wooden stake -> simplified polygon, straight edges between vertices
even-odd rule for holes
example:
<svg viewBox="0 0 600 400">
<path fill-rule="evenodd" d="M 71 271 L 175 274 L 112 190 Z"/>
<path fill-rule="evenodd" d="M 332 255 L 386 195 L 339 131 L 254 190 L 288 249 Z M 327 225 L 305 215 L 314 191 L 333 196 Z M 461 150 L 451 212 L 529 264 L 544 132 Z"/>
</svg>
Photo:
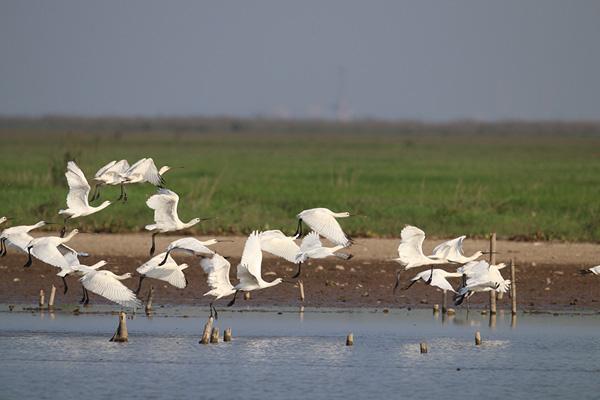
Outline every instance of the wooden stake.
<svg viewBox="0 0 600 400">
<path fill-rule="evenodd" d="M 214 343 L 215 344 L 219 342 L 219 332 L 218 328 L 214 327 L 212 330 L 211 336 L 210 339 L 210 343 Z"/>
<path fill-rule="evenodd" d="M 232 339 L 232 332 L 231 328 L 226 328 L 224 331 L 223 337 L 223 341 L 226 342 L 230 342 Z"/>
<path fill-rule="evenodd" d="M 49 298 L 48 307 L 50 310 L 54 309 L 54 303 L 56 291 L 56 287 L 53 285 L 52 284 L 50 296 Z"/>
<path fill-rule="evenodd" d="M 45 304 L 45 297 L 44 290 L 42 289 L 40 289 L 39 296 L 39 308 L 43 308 Z"/>
<path fill-rule="evenodd" d="M 442 292 L 442 312 L 444 315 L 447 311 L 447 292 L 448 291 L 444 290 Z"/>
<path fill-rule="evenodd" d="M 346 340 L 346 346 L 353 346 L 354 342 L 353 332 L 352 334 L 352 332 L 348 334 Z"/>
<path fill-rule="evenodd" d="M 201 344 L 208 344 L 210 341 L 213 323 L 213 317 L 209 317 L 204 327 L 204 329 L 202 337 L 200 341 Z"/>
<path fill-rule="evenodd" d="M 428 353 L 428 347 L 426 342 L 421 342 L 420 345 L 420 352 L 421 354 L 425 354 Z"/>
<path fill-rule="evenodd" d="M 482 341 L 480 332 L 478 330 L 475 334 L 475 345 L 481 345 Z"/>
<path fill-rule="evenodd" d="M 300 295 L 300 301 L 303 302 L 304 302 L 305 298 L 303 282 L 302 280 L 298 280 L 298 283 Z"/>
<path fill-rule="evenodd" d="M 491 234 L 490 241 L 490 255 L 489 259 L 490 265 L 496 265 L 496 254 L 495 256 L 496 248 L 496 234 L 495 232 Z M 490 293 L 490 311 L 491 315 L 496 314 L 497 310 L 496 305 L 496 291 L 492 290 Z"/>
<path fill-rule="evenodd" d="M 511 296 L 511 311 L 512 315 L 516 315 L 517 313 L 517 307 L 516 294 L 517 296 L 516 290 L 517 292 L 516 283 L 516 270 L 513 259 L 512 258 L 510 262 L 511 282 L 510 290 Z"/>
<path fill-rule="evenodd" d="M 434 304 L 433 307 L 433 311 L 434 313 L 438 313 L 440 309 L 439 304 Z"/>
<path fill-rule="evenodd" d="M 456 314 L 456 310 L 453 308 L 448 308 L 447 310 L 447 314 L 448 316 L 452 316 Z"/>
<path fill-rule="evenodd" d="M 251 299 L 251 295 L 250 292 L 245 292 L 244 295 L 244 300 L 249 300 Z"/>
<path fill-rule="evenodd" d="M 126 323 L 126 313 L 124 312 L 120 312 L 119 315 L 119 322 L 118 327 L 115 333 L 111 339 L 109 340 L 112 342 L 127 342 L 128 340 L 128 333 Z"/>
<path fill-rule="evenodd" d="M 152 312 L 152 306 L 154 290 L 153 286 L 151 286 L 148 292 L 147 299 L 145 307 L 145 311 L 147 315 L 148 314 Z"/>
</svg>

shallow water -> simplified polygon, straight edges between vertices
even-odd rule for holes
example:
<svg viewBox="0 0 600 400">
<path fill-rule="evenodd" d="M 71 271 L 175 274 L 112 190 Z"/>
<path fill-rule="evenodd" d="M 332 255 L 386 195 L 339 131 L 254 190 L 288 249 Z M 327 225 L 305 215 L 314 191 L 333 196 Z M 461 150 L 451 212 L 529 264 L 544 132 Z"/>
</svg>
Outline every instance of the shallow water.
<svg viewBox="0 0 600 400">
<path fill-rule="evenodd" d="M 234 342 L 203 346 L 197 343 L 206 317 L 202 310 L 189 308 L 163 312 L 150 319 L 139 315 L 128 321 L 129 342 L 120 344 L 108 342 L 116 327 L 117 317 L 113 315 L 88 315 L 0 312 L 0 399 L 34 398 L 38 399 L 165 398 L 264 399 L 279 398 L 342 399 L 392 396 L 425 399 L 445 397 L 475 398 L 527 398 L 531 399 L 598 398 L 600 386 L 600 361 L 599 316 L 553 315 L 520 315 L 512 328 L 510 315 L 499 315 L 493 328 L 489 328 L 489 317 L 474 313 L 467 318 L 464 312 L 444 320 L 425 310 L 400 310 L 387 313 L 365 311 L 343 312 L 221 312 L 217 326 L 233 328 Z M 345 337 L 351 330 L 355 335 L 355 346 L 345 347 Z M 484 341 L 482 346 L 474 346 L 474 332 L 480 330 Z M 428 343 L 429 353 L 423 355 L 418 351 L 421 340 Z"/>
</svg>

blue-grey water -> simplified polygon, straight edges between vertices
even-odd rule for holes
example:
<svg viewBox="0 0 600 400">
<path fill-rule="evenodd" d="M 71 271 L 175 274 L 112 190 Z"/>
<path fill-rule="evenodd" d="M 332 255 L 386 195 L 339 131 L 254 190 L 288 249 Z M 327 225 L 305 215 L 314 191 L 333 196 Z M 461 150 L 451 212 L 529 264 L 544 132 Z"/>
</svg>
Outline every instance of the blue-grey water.
<svg viewBox="0 0 600 400">
<path fill-rule="evenodd" d="M 489 327 L 489 317 L 474 313 L 467 318 L 464 312 L 444 320 L 428 311 L 395 310 L 387 314 L 369 311 L 341 312 L 220 312 L 218 323 L 219 328 L 232 327 L 234 338 L 232 342 L 207 345 L 198 344 L 205 319 L 204 310 L 176 309 L 150 318 L 140 315 L 128 321 L 129 343 L 108 342 L 117 325 L 116 315 L 88 315 L 0 312 L 0 399 L 100 399 L 135 398 L 276 399 L 280 398 L 317 399 L 401 398 L 428 399 L 447 397 L 467 398 L 594 399 L 600 398 L 600 317 L 596 315 L 520 315 L 512 327 L 510 315 L 498 315 L 494 327 Z M 351 347 L 344 346 L 347 332 L 354 332 L 355 344 Z M 474 333 L 481 331 L 483 345 L 474 346 Z M 429 353 L 420 355 L 419 342 L 428 343 Z"/>
</svg>

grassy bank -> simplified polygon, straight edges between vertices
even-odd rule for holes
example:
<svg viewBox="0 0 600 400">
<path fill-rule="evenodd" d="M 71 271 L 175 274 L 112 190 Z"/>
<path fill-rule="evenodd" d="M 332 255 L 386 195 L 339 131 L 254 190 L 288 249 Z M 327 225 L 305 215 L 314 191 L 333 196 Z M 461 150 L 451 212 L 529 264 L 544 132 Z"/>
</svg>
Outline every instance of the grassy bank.
<svg viewBox="0 0 600 400">
<path fill-rule="evenodd" d="M 398 236 L 403 224 L 416 224 L 433 236 L 471 235 L 482 236 L 495 229 L 501 237 L 600 241 L 600 127 L 590 124 L 461 124 L 441 125 L 362 123 L 348 124 L 179 119 L 175 120 L 80 120 L 58 119 L 27 120 L 5 119 L 0 121 L 0 215 L 10 215 L 19 223 L 47 219 L 57 220 L 56 211 L 63 207 L 67 190 L 63 174 L 67 159 L 74 158 L 89 177 L 108 160 L 126 158 L 131 163 L 142 157 L 153 157 L 158 165 L 184 166 L 166 174 L 167 186 L 181 195 L 180 215 L 184 221 L 195 216 L 218 218 L 201 224 L 198 233 L 244 233 L 257 228 L 282 228 L 290 233 L 295 227 L 294 215 L 300 210 L 320 206 L 362 214 L 342 223 L 351 234 L 363 236 Z M 152 213 L 143 202 L 153 191 L 152 186 L 129 186 L 129 202 L 112 205 L 97 215 L 80 219 L 77 223 L 86 231 L 137 231 L 152 220 Z M 119 188 L 104 188 L 101 199 L 117 199 Z"/>
</svg>

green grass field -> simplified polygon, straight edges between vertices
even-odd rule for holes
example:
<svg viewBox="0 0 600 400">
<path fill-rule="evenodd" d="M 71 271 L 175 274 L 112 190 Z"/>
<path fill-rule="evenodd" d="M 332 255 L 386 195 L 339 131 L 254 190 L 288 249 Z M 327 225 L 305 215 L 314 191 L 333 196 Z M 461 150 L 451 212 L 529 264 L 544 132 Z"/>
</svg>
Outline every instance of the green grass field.
<svg viewBox="0 0 600 400">
<path fill-rule="evenodd" d="M 61 221 L 55 212 L 64 207 L 67 188 L 63 174 L 67 159 L 75 159 L 89 178 L 108 160 L 126 158 L 131 163 L 142 157 L 152 157 L 158 165 L 184 166 L 165 175 L 167 186 L 181 196 L 179 215 L 184 221 L 196 216 L 217 218 L 201 224 L 194 233 L 246 233 L 254 229 L 280 228 L 290 233 L 295 230 L 295 214 L 305 208 L 322 207 L 350 211 L 362 215 L 341 222 L 350 233 L 357 236 L 398 236 L 405 223 L 420 226 L 431 236 L 444 237 L 462 234 L 481 236 L 495 230 L 501 238 L 560 239 L 578 241 L 599 241 L 600 234 L 600 127 L 590 124 L 458 124 L 448 125 L 390 124 L 365 122 L 349 124 L 186 119 L 138 120 L 71 120 L 54 118 L 36 120 L 0 119 L 0 214 L 15 217 L 15 223 L 32 223 L 40 219 Z M 145 206 L 145 199 L 155 191 L 149 184 L 128 186 L 129 202 L 113 204 L 102 212 L 70 224 L 88 231 L 139 231 L 152 220 L 152 211 Z M 102 189 L 102 200 L 118 198 L 119 187 Z"/>
</svg>

